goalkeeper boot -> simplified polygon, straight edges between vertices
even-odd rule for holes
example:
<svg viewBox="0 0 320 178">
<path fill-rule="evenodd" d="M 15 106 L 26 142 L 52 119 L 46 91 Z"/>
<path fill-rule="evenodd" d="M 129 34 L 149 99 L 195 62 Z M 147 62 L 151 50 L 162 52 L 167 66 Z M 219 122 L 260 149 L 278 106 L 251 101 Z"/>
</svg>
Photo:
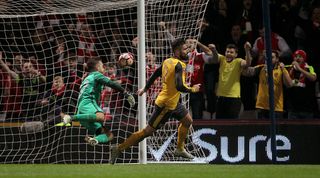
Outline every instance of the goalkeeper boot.
<svg viewBox="0 0 320 178">
<path fill-rule="evenodd" d="M 111 145 L 110 158 L 109 163 L 111 164 L 115 164 L 116 160 L 120 154 L 121 153 L 118 148 L 117 145 Z"/>
<path fill-rule="evenodd" d="M 96 138 L 92 138 L 92 137 L 87 136 L 86 135 L 85 140 L 89 145 L 94 146 L 98 144 L 98 140 Z"/>
<path fill-rule="evenodd" d="M 189 153 L 184 149 L 181 150 L 177 149 L 174 151 L 174 155 L 178 157 L 182 157 L 188 159 L 194 159 L 194 156 Z"/>
<path fill-rule="evenodd" d="M 60 112 L 60 116 L 62 120 L 62 123 L 65 125 L 70 125 L 71 121 L 71 116 L 62 112 Z"/>
<path fill-rule="evenodd" d="M 66 125 L 67 125 L 71 123 L 71 116 L 67 114 L 60 114 L 62 118 L 62 120 L 65 126 Z"/>
</svg>

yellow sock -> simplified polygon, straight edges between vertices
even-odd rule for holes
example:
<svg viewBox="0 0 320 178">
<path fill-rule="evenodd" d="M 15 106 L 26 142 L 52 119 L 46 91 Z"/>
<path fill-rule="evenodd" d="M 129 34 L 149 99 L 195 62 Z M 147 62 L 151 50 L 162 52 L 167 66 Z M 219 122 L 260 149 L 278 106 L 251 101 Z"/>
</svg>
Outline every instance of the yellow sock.
<svg viewBox="0 0 320 178">
<path fill-rule="evenodd" d="M 186 127 L 182 124 L 180 124 L 178 128 L 178 132 L 177 145 L 177 149 L 182 150 L 184 149 L 185 141 L 186 138 L 188 133 L 189 128 Z"/>
<path fill-rule="evenodd" d="M 133 145 L 137 144 L 138 143 L 145 138 L 145 136 L 143 130 L 139 131 L 138 131 L 134 133 L 121 144 L 118 147 L 119 151 L 122 151 L 128 148 Z"/>
</svg>

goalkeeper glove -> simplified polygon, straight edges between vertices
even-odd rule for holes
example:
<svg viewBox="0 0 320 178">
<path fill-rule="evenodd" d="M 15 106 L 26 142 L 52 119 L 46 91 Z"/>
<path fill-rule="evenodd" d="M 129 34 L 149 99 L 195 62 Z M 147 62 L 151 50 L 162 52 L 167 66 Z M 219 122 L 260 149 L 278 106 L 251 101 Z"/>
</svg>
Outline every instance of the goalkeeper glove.
<svg viewBox="0 0 320 178">
<path fill-rule="evenodd" d="M 133 107 L 135 104 L 135 100 L 134 96 L 130 93 L 129 92 L 125 92 L 124 95 L 125 96 L 127 100 L 130 105 L 130 107 Z"/>
</svg>

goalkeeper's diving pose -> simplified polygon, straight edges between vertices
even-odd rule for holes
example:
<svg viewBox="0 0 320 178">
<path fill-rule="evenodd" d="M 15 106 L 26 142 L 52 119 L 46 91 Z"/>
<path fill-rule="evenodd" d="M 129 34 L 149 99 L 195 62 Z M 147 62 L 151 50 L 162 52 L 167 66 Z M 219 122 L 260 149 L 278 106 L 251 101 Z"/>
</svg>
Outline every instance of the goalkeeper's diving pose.
<svg viewBox="0 0 320 178">
<path fill-rule="evenodd" d="M 188 51 L 188 47 L 183 39 L 178 39 L 172 42 L 172 49 L 174 56 L 165 60 L 160 67 L 156 69 L 156 70 L 149 79 L 145 87 L 137 91 L 138 95 L 140 96 L 147 91 L 156 79 L 161 76 L 162 87 L 161 91 L 157 97 L 155 103 L 155 109 L 148 123 L 147 127 L 134 133 L 122 143 L 111 147 L 110 156 L 110 163 L 114 164 L 120 153 L 131 146 L 136 144 L 145 138 L 152 135 L 155 131 L 165 124 L 165 123 L 171 116 L 179 120 L 177 147 L 173 154 L 176 156 L 182 157 L 193 160 L 194 156 L 187 152 L 184 147 L 186 138 L 190 127 L 192 123 L 192 118 L 185 106 L 179 103 L 180 93 L 183 92 L 198 92 L 201 84 L 197 84 L 192 87 L 187 86 L 185 81 L 186 77 L 186 64 L 189 59 L 187 55 Z"/>
<path fill-rule="evenodd" d="M 92 137 L 86 136 L 85 140 L 91 145 L 95 145 L 99 143 L 106 143 L 111 140 L 112 140 L 113 136 L 112 132 L 103 125 L 104 119 L 105 118 L 103 110 L 98 105 L 100 98 L 101 92 L 104 86 L 110 87 L 123 93 L 132 108 L 135 104 L 135 98 L 128 92 L 122 87 L 118 83 L 111 80 L 107 77 L 102 74 L 105 70 L 102 62 L 100 58 L 92 58 L 87 61 L 87 69 L 89 73 L 87 77 L 82 81 L 80 88 L 80 93 L 78 99 L 76 115 L 68 115 L 62 112 L 60 114 L 64 124 L 68 124 L 72 121 L 79 121 L 81 125 L 85 127 L 88 131 L 90 135 L 95 135 Z"/>
</svg>

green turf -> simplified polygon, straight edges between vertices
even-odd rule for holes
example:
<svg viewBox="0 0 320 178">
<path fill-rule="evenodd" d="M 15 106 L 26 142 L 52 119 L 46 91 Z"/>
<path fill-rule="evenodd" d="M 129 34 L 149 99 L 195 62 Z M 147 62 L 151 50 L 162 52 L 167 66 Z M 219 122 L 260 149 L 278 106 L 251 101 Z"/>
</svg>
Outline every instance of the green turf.
<svg viewBox="0 0 320 178">
<path fill-rule="evenodd" d="M 13 164 L 2 164 L 0 167 L 0 178 L 24 178 L 28 177 L 37 178 L 61 178 L 65 177 L 72 178 L 95 178 L 99 177 L 108 178 L 118 177 L 121 178 L 141 178 L 145 177 L 152 178 L 187 178 L 191 177 L 208 178 L 320 178 L 320 165 L 219 165 L 197 164 L 149 164 L 145 165 L 133 164 L 118 164 L 114 165 L 102 164 L 91 164 L 87 165 L 83 164 L 66 164 L 68 165 L 60 164 L 19 164 L 21 165 Z"/>
</svg>

